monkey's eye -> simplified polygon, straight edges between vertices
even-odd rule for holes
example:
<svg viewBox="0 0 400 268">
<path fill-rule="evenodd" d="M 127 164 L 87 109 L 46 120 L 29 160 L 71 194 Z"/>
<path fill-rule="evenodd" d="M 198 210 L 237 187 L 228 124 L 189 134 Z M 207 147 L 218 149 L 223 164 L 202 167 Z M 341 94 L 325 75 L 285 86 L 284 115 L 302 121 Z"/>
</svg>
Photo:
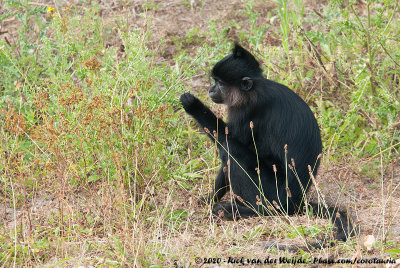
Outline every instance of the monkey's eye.
<svg viewBox="0 0 400 268">
<path fill-rule="evenodd" d="M 217 78 L 212 78 L 214 79 L 214 83 L 220 85 L 224 85 L 225 83 L 219 79 Z"/>
</svg>

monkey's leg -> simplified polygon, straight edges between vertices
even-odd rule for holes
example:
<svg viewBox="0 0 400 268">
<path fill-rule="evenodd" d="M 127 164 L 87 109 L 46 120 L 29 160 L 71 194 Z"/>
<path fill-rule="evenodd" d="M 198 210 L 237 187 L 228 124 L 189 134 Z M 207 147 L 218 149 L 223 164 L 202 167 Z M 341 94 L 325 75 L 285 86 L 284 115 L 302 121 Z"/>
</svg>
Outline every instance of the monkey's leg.
<svg viewBox="0 0 400 268">
<path fill-rule="evenodd" d="M 229 219 L 235 219 L 253 217 L 258 215 L 257 212 L 252 209 L 242 205 L 238 202 L 234 202 L 233 204 L 231 203 L 216 203 L 213 208 L 213 214 L 219 217 L 223 217 Z"/>
<path fill-rule="evenodd" d="M 259 159 L 254 151 L 252 151 L 246 146 L 232 138 L 228 138 L 226 149 L 225 155 L 220 153 L 222 157 L 221 159 L 223 163 L 229 163 L 226 173 L 230 188 L 236 198 L 241 201 L 240 205 L 249 209 L 239 209 L 244 216 L 257 214 L 262 215 L 276 215 L 286 210 L 286 198 L 285 183 L 278 178 L 275 178 L 275 174 L 269 160 Z"/>
</svg>

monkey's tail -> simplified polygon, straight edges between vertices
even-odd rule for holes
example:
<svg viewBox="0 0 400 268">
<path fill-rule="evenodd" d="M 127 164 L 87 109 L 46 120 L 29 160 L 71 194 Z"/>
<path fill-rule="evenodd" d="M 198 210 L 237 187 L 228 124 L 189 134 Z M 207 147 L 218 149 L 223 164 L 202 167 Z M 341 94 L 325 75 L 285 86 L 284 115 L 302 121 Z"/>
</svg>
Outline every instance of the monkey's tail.
<svg viewBox="0 0 400 268">
<path fill-rule="evenodd" d="M 329 218 L 334 226 L 335 231 L 335 235 L 334 237 L 336 241 L 345 241 L 358 232 L 358 227 L 353 223 L 355 223 L 351 215 L 351 213 L 344 209 L 340 209 L 336 206 L 325 206 L 318 202 L 312 201 L 308 201 L 309 209 L 311 208 L 314 216 L 317 215 L 324 218 Z M 313 242 L 307 241 L 306 246 L 302 245 L 290 244 L 286 243 L 282 243 L 278 240 L 272 240 L 267 242 L 265 246 L 267 250 L 272 247 L 279 250 L 283 250 L 293 252 L 298 252 L 299 250 L 308 251 L 312 249 L 322 249 L 328 246 L 334 246 L 335 242 L 325 240 L 325 241 L 318 240 Z"/>
<path fill-rule="evenodd" d="M 358 229 L 356 225 L 354 224 L 355 222 L 352 217 L 350 211 L 344 209 L 340 209 L 336 206 L 329 205 L 325 206 L 315 201 L 309 201 L 309 207 L 311 207 L 314 215 L 320 216 L 324 218 L 329 218 L 331 221 L 335 228 L 335 240 L 341 241 L 345 241 L 350 237 L 355 235 Z"/>
</svg>

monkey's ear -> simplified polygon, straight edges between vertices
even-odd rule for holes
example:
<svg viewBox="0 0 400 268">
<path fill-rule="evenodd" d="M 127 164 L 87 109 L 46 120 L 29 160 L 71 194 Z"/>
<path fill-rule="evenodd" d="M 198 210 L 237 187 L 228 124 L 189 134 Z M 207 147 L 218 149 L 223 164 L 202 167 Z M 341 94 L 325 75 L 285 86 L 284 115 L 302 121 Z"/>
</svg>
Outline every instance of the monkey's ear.
<svg viewBox="0 0 400 268">
<path fill-rule="evenodd" d="M 235 43 L 234 50 L 233 48 L 232 53 L 235 59 L 236 58 L 241 57 L 245 55 L 246 51 L 246 50 L 237 43 Z"/>
<path fill-rule="evenodd" d="M 251 78 L 249 77 L 243 77 L 241 81 L 240 89 L 245 91 L 249 91 L 252 87 L 253 86 L 253 82 Z"/>
</svg>

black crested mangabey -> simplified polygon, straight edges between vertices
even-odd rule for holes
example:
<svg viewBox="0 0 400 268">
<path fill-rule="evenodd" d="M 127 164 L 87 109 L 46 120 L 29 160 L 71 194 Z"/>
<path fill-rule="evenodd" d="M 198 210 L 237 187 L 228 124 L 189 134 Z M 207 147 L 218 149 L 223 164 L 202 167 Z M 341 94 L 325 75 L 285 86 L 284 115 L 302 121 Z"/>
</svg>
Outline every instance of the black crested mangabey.
<svg viewBox="0 0 400 268">
<path fill-rule="evenodd" d="M 207 202 L 215 201 L 212 212 L 217 215 L 222 209 L 225 217 L 232 218 L 274 214 L 278 212 L 292 215 L 301 212 L 305 203 L 304 199 L 311 182 L 311 175 L 315 176 L 320 162 L 319 157 L 322 151 L 322 145 L 319 127 L 315 118 L 308 105 L 295 93 L 286 86 L 264 78 L 258 61 L 244 48 L 236 44 L 231 54 L 225 57 L 213 67 L 211 75 L 215 82 L 210 88 L 208 93 L 213 102 L 227 105 L 228 111 L 228 119 L 226 123 L 221 119 L 217 118 L 201 101 L 189 93 L 183 94 L 180 99 L 184 109 L 202 126 L 213 141 L 217 140 L 222 165 L 215 180 L 214 191 L 202 199 Z M 347 213 L 332 207 L 323 210 L 335 218 L 335 223 L 339 230 L 337 239 L 345 241 L 352 227 L 347 218 Z M 229 186 L 235 198 L 233 203 L 226 203 L 218 202 L 227 191 Z M 314 212 L 318 211 L 317 204 L 313 204 Z"/>
</svg>

